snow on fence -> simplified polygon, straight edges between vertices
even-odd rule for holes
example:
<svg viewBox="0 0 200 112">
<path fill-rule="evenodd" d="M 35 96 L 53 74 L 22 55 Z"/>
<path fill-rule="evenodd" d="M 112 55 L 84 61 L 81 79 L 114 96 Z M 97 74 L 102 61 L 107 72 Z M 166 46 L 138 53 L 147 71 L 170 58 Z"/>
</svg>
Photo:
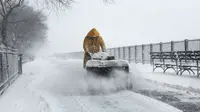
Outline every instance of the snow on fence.
<svg viewBox="0 0 200 112">
<path fill-rule="evenodd" d="M 22 54 L 21 54 L 15 49 L 8 48 L 1 46 L 0 47 L 0 94 L 2 94 L 7 87 L 21 74 L 22 74 Z"/>
<path fill-rule="evenodd" d="M 151 44 L 136 45 L 132 46 L 127 46 L 111 48 L 108 48 L 107 51 L 109 54 L 115 56 L 116 59 L 125 59 L 129 61 L 130 62 L 141 63 L 146 64 L 150 64 L 151 62 L 150 56 L 150 52 L 156 52 L 165 51 L 163 52 L 170 51 L 186 51 L 190 50 L 195 51 L 200 50 L 200 39 L 191 40 L 185 39 L 187 40 L 179 41 L 174 41 L 162 43 L 163 42 Z M 78 51 L 80 52 L 65 53 L 67 54 L 58 55 L 61 57 L 66 57 L 70 58 L 83 59 L 84 54 L 83 51 Z"/>
</svg>

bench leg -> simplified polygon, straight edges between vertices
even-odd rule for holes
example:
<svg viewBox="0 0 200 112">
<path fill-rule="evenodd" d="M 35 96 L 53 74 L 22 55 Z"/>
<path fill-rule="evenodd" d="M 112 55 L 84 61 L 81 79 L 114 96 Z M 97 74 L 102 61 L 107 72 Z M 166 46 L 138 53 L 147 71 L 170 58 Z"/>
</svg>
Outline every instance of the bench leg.
<svg viewBox="0 0 200 112">
<path fill-rule="evenodd" d="M 199 65 L 198 60 L 196 60 L 197 64 L 197 76 L 198 78 L 200 74 L 199 73 Z"/>
<path fill-rule="evenodd" d="M 200 75 L 199 71 L 199 67 L 197 67 L 197 77 L 199 77 Z"/>
<path fill-rule="evenodd" d="M 157 67 L 155 67 L 154 69 L 153 67 L 153 72 L 154 72 Z"/>
<path fill-rule="evenodd" d="M 181 68 L 177 71 L 177 75 L 180 74 L 181 76 L 182 68 Z"/>
<path fill-rule="evenodd" d="M 174 69 L 176 68 L 170 67 L 166 67 L 166 69 L 164 69 L 164 73 L 169 69 L 171 68 L 172 69 L 177 73 L 178 72 Z"/>
<path fill-rule="evenodd" d="M 180 73 L 181 76 L 184 71 L 185 73 L 185 70 L 182 70 Z"/>
<path fill-rule="evenodd" d="M 190 68 L 184 68 L 181 72 L 180 70 L 180 75 L 182 75 L 182 73 L 186 71 L 187 71 L 190 75 L 192 71 L 193 74 L 195 75 L 194 71 Z M 190 71 L 191 71 L 191 72 L 190 72 Z"/>
<path fill-rule="evenodd" d="M 189 74 L 191 74 L 190 70 L 187 70 Z"/>
<path fill-rule="evenodd" d="M 193 75 L 195 75 L 195 73 L 196 72 L 192 71 Z"/>
<path fill-rule="evenodd" d="M 156 68 L 162 68 L 164 71 L 164 67 L 163 69 L 162 65 L 158 66 L 154 66 L 153 71 L 154 72 Z"/>
<path fill-rule="evenodd" d="M 177 76 L 179 72 L 178 68 L 179 70 L 178 64 L 178 60 L 176 60 L 176 74 Z"/>
</svg>

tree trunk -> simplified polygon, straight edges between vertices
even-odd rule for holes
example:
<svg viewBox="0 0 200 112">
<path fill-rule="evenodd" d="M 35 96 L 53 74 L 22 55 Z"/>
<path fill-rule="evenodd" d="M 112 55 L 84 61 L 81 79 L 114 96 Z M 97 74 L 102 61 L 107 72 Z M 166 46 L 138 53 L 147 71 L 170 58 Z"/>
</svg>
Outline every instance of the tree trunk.
<svg viewBox="0 0 200 112">
<path fill-rule="evenodd" d="M 1 29 L 2 42 L 6 47 L 7 45 L 7 30 L 8 18 L 5 16 L 2 21 L 2 31 Z"/>
<path fill-rule="evenodd" d="M 7 49 L 8 51 L 7 46 L 8 48 L 7 39 L 7 32 L 8 18 L 8 13 L 4 18 L 3 16 L 2 25 L 1 35 L 2 37 L 2 42 L 6 47 L 6 72 L 7 78 L 9 78 L 9 74 L 8 65 L 8 55 L 7 51 L 8 53 Z"/>
</svg>

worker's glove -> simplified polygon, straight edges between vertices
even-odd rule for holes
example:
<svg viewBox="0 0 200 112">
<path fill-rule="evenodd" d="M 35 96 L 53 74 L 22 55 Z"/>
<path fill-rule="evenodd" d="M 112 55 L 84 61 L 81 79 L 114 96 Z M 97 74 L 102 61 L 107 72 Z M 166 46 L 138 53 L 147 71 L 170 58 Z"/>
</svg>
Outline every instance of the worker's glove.
<svg viewBox="0 0 200 112">
<path fill-rule="evenodd" d="M 102 48 L 102 52 L 106 52 L 106 51 L 105 47 L 103 50 Z"/>
<path fill-rule="evenodd" d="M 87 52 L 91 58 L 93 55 L 93 53 Z"/>
</svg>

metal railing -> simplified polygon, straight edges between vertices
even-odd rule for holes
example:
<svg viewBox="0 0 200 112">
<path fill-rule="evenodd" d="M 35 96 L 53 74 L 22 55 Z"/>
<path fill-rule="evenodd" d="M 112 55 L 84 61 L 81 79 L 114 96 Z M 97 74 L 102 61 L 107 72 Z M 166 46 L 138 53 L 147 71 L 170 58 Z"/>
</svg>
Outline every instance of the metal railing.
<svg viewBox="0 0 200 112">
<path fill-rule="evenodd" d="M 15 49 L 8 48 L 1 46 L 0 47 L 0 94 L 2 94 L 7 87 L 9 87 L 10 84 L 21 74 L 22 74 L 22 54 L 21 54 Z"/>
<path fill-rule="evenodd" d="M 188 39 L 181 41 L 174 41 L 162 43 L 163 42 L 151 44 L 136 45 L 132 46 L 114 47 L 116 48 L 108 48 L 107 51 L 109 54 L 115 56 L 116 59 L 124 59 L 129 61 L 130 62 L 141 63 L 146 64 L 150 64 L 151 62 L 150 56 L 150 52 L 170 51 L 187 51 L 189 50 L 196 51 L 200 50 L 200 39 L 190 40 L 186 40 Z M 84 53 L 83 51 L 79 51 L 79 52 L 66 53 L 58 56 L 64 57 L 80 59 L 83 59 Z"/>
<path fill-rule="evenodd" d="M 190 40 L 186 40 L 188 39 L 181 41 L 174 41 L 162 43 L 148 44 L 142 45 L 128 46 L 113 48 L 108 48 L 107 51 L 110 55 L 114 55 L 117 59 L 122 59 L 129 60 L 131 62 L 147 64 L 150 64 L 151 62 L 150 56 L 150 52 L 157 52 L 178 51 L 189 51 L 187 50 L 195 51 L 199 51 L 200 49 L 200 39 Z"/>
</svg>

